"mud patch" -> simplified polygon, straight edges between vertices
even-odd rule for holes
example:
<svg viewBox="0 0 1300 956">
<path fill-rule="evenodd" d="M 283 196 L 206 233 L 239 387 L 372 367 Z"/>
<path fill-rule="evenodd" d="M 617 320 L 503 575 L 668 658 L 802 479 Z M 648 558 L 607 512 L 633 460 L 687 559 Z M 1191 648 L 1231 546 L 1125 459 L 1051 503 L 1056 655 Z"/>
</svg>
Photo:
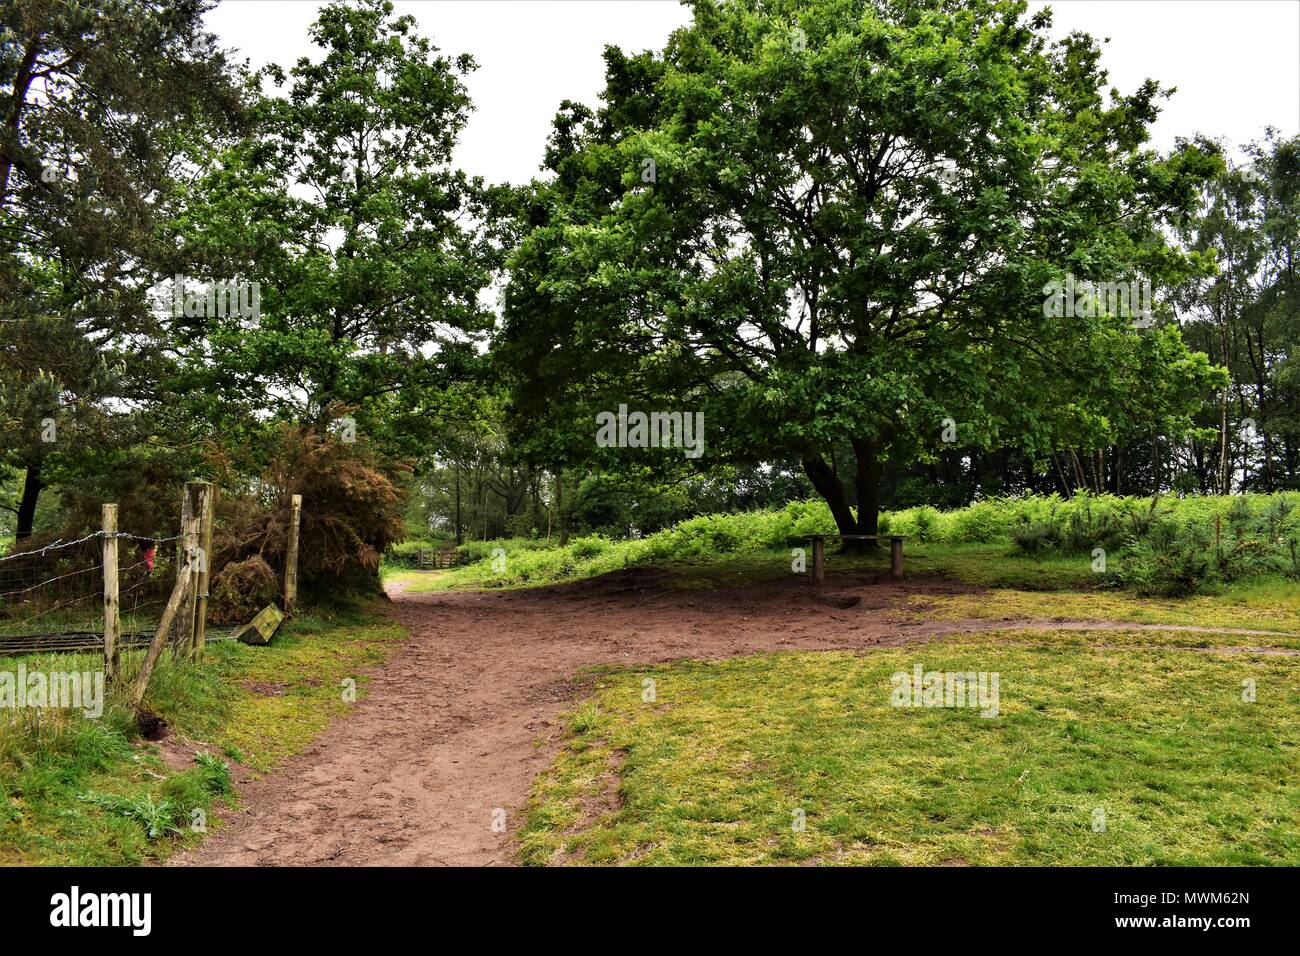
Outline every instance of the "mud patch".
<svg viewBox="0 0 1300 956">
<path fill-rule="evenodd" d="M 173 738 L 159 740 L 152 748 L 168 769 L 174 772 L 180 772 L 188 770 L 194 767 L 194 748 L 186 746 Z"/>
<path fill-rule="evenodd" d="M 136 714 L 137 725 L 142 737 L 148 741 L 155 742 L 163 740 L 169 734 L 169 726 L 159 715 L 147 710 L 143 710 Z"/>
<path fill-rule="evenodd" d="M 238 684 L 242 689 L 257 696 L 266 697 L 276 697 L 283 696 L 288 688 L 288 684 L 248 681 L 243 681 Z"/>
</svg>

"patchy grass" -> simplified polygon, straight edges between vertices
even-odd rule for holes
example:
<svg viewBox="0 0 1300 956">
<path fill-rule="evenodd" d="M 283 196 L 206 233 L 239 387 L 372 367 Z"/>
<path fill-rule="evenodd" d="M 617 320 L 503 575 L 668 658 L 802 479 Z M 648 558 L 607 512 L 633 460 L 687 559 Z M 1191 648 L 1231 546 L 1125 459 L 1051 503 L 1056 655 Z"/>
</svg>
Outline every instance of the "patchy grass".
<svg viewBox="0 0 1300 956">
<path fill-rule="evenodd" d="M 1295 788 L 1300 730 L 1300 675 L 1295 658 L 1179 651 L 1159 646 L 1179 635 L 1105 632 L 1082 637 L 1115 646 L 1102 650 L 1083 646 L 1078 634 L 1017 633 L 966 637 L 860 655 L 837 652 L 784 654 L 605 671 L 569 726 L 573 735 L 551 769 L 537 781 L 522 839 L 522 859 L 532 864 L 842 864 L 1215 865 L 1300 863 L 1300 807 Z M 920 663 L 927 670 L 997 672 L 1000 676 L 999 716 L 985 719 L 972 709 L 891 707 L 891 675 Z M 656 702 L 642 702 L 643 678 L 656 679 Z M 1243 701 L 1243 681 L 1255 681 L 1257 701 Z M 1104 814 L 1104 833 L 1093 830 L 1097 812 Z"/>
<path fill-rule="evenodd" d="M 360 670 L 380 663 L 405 632 L 373 607 L 307 612 L 285 624 L 268 647 L 253 647 L 230 641 L 209 644 L 202 664 L 173 661 L 165 654 L 153 676 L 146 704 L 168 723 L 171 765 L 158 745 L 141 740 L 130 713 L 119 696 L 110 694 L 102 717 L 90 720 L 78 712 L 17 710 L 0 717 L 0 864 L 123 865 L 158 859 L 201 838 L 191 827 L 197 809 L 207 816 L 217 801 L 234 802 L 228 767 L 231 760 L 263 772 L 302 748 L 351 705 L 344 703 L 340 681 L 353 677 L 362 697 L 366 681 Z M 20 661 L 29 670 L 98 670 L 103 662 L 98 655 L 45 655 L 0 659 L 0 671 L 16 672 Z M 187 769 L 174 768 L 177 752 L 200 754 Z M 123 659 L 128 677 L 132 677 L 142 654 L 137 650 Z"/>
<path fill-rule="evenodd" d="M 662 557 L 645 542 L 614 542 L 608 550 L 577 556 L 568 549 L 539 547 L 507 555 L 494 567 L 490 558 L 439 572 L 388 568 L 383 575 L 385 584 L 403 582 L 412 593 L 452 590 L 515 589 L 579 580 L 634 566 L 651 566 L 669 573 L 677 587 L 720 587 L 741 583 L 781 579 L 790 576 L 794 547 L 803 547 L 806 566 L 811 567 L 811 551 L 806 542 L 791 547 L 736 554 Z M 1101 587 L 1088 558 L 1031 558 L 1009 551 L 1009 544 L 909 544 L 905 545 L 905 571 L 943 574 L 971 584 L 992 587 L 1017 587 L 1029 590 L 1085 589 Z M 828 554 L 828 572 L 886 571 L 890 565 L 887 547 L 872 555 Z"/>
<path fill-rule="evenodd" d="M 1263 655 L 1274 654 L 1286 656 L 1300 666 L 1300 660 L 1293 655 L 1300 650 L 1300 641 L 1279 635 L 1233 634 L 1201 630 L 1162 630 L 1126 629 L 1121 626 L 1092 630 L 1009 628 L 995 631 L 938 636 L 932 642 L 940 644 L 1014 646 L 1074 647 L 1102 650 L 1111 647 L 1118 649 L 1185 650 L 1231 649 L 1230 653 L 1239 653 L 1238 649 Z"/>
<path fill-rule="evenodd" d="M 381 569 L 382 578 L 385 585 L 404 584 L 407 591 L 414 593 L 422 593 L 449 589 L 448 576 L 454 574 L 455 570 L 422 570 L 398 568 Z"/>
<path fill-rule="evenodd" d="M 976 594 L 946 595 L 913 599 L 909 608 L 920 620 L 1047 618 L 1253 629 L 1300 633 L 1300 582 L 1275 580 L 1236 586 L 1216 595 L 1200 595 L 1179 599 L 1148 599 L 1117 592 L 1038 592 L 1013 589 L 993 589 Z"/>
</svg>

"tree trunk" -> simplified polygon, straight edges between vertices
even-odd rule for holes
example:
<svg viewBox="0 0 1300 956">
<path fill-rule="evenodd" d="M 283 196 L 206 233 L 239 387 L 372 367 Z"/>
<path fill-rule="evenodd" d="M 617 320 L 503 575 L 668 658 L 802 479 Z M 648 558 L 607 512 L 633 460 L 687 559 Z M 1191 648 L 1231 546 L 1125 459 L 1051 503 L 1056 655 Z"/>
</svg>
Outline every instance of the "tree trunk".
<svg viewBox="0 0 1300 956">
<path fill-rule="evenodd" d="M 832 468 L 820 457 L 805 459 L 801 462 L 805 472 L 814 488 L 828 504 L 840 534 L 857 534 L 857 524 L 842 487 Z"/>
<path fill-rule="evenodd" d="M 6 204 L 9 196 L 13 157 L 18 155 L 20 130 L 25 99 L 34 78 L 34 70 L 37 57 L 40 52 L 38 36 L 29 37 L 14 79 L 9 111 L 6 119 L 4 135 L 9 147 L 0 151 L 0 208 Z"/>
<path fill-rule="evenodd" d="M 834 469 L 821 457 L 804 459 L 802 465 L 814 488 L 829 505 L 839 533 L 843 535 L 876 534 L 878 527 L 880 479 L 881 472 L 876 446 L 870 442 L 855 439 L 852 444 L 857 464 L 855 486 L 858 502 L 858 512 L 856 518 L 846 496 L 844 488 Z M 845 541 L 842 549 L 846 552 L 874 551 L 879 545 L 873 541 Z"/>
<path fill-rule="evenodd" d="M 17 513 L 16 540 L 23 540 L 32 536 L 37 503 L 39 495 L 44 486 L 41 481 L 40 462 L 28 466 L 26 471 L 22 495 Z"/>
<path fill-rule="evenodd" d="M 559 531 L 559 545 L 563 547 L 568 545 L 568 527 L 566 513 L 564 509 L 563 492 L 563 467 L 556 469 L 556 508 Z"/>
<path fill-rule="evenodd" d="M 876 445 L 871 441 L 855 439 L 852 443 L 856 461 L 855 487 L 858 507 L 856 533 L 864 535 L 876 535 L 878 531 L 881 468 Z M 846 551 L 875 551 L 878 547 L 878 542 L 872 541 L 846 542 Z"/>
<path fill-rule="evenodd" d="M 1227 389 L 1225 387 L 1221 408 L 1220 437 L 1220 452 L 1218 486 L 1219 484 L 1218 495 L 1228 495 L 1230 490 L 1229 443 L 1228 436 L 1228 408 L 1229 398 Z"/>
<path fill-rule="evenodd" d="M 457 547 L 464 544 L 462 517 L 461 490 L 461 471 L 460 462 L 455 463 L 455 536 Z"/>
</svg>

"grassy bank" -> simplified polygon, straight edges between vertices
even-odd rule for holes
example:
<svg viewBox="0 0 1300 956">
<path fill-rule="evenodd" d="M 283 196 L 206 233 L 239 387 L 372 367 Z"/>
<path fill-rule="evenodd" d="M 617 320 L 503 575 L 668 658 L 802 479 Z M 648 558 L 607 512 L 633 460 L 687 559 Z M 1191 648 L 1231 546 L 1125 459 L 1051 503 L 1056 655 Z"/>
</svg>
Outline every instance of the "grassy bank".
<svg viewBox="0 0 1300 956">
<path fill-rule="evenodd" d="M 522 859 L 532 864 L 928 864 L 1211 865 L 1300 863 L 1300 808 L 1293 788 L 1300 731 L 1300 676 L 1291 657 L 1172 650 L 1179 636 L 1138 632 L 1093 633 L 1086 638 L 1107 649 L 1084 646 L 1078 636 L 1013 631 L 856 655 L 846 653 L 786 654 L 609 671 L 598 676 L 596 693 L 570 717 L 571 738 L 550 771 L 538 780 L 522 840 Z M 965 708 L 897 708 L 891 705 L 891 675 L 920 664 L 927 670 L 998 672 L 1001 696 L 996 718 Z M 1254 681 L 1258 699 L 1243 701 L 1243 681 Z M 644 701 L 647 677 L 654 680 L 654 701 Z"/>
<path fill-rule="evenodd" d="M 924 506 L 880 515 L 881 532 L 906 535 L 909 569 L 945 573 L 973 584 L 1031 590 L 1100 589 L 1146 593 L 1218 593 L 1239 584 L 1274 579 L 1300 580 L 1300 492 L 1266 495 L 1151 499 L 1080 495 L 1067 501 L 1055 496 L 984 501 L 946 513 Z M 407 551 L 393 554 L 384 570 L 388 580 L 401 580 L 413 590 L 526 587 L 581 579 L 637 565 L 707 563 L 743 557 L 770 565 L 770 573 L 779 574 L 791 564 L 793 547 L 806 547 L 808 535 L 836 530 L 825 503 L 795 501 L 781 510 L 697 517 L 639 539 L 613 540 L 596 535 L 574 538 L 564 548 L 551 540 L 517 539 L 467 543 L 460 549 L 467 563 L 445 574 L 410 571 Z"/>
<path fill-rule="evenodd" d="M 143 740 L 122 700 L 111 694 L 98 720 L 67 710 L 11 710 L 0 716 L 0 864 L 123 865 L 164 858 L 178 847 L 202 838 L 193 828 L 196 810 L 208 816 L 216 803 L 237 801 L 228 770 L 235 762 L 260 773 L 303 748 L 335 718 L 347 712 L 340 681 L 354 679 L 361 697 L 366 683 L 360 670 L 380 663 L 405 632 L 382 616 L 377 606 L 305 613 L 286 623 L 267 648 L 226 641 L 210 644 L 202 664 L 174 662 L 165 654 L 154 675 L 146 702 L 169 726 L 161 745 Z M 0 659 L 0 671 L 94 671 L 103 665 L 99 655 L 36 655 Z M 123 660 L 129 677 L 138 667 L 139 651 Z"/>
<path fill-rule="evenodd" d="M 802 548 L 805 569 L 812 562 L 807 540 L 795 537 L 791 545 L 715 554 L 675 554 L 648 541 L 611 542 L 598 550 L 538 546 L 537 542 L 490 542 L 504 551 L 494 565 L 491 557 L 442 571 L 418 571 L 395 566 L 384 569 L 385 584 L 399 583 L 414 592 L 468 589 L 512 589 L 575 581 L 631 567 L 652 565 L 665 569 L 687 587 L 696 581 L 724 583 L 727 577 L 761 580 L 782 578 L 791 574 L 795 547 Z M 953 544 L 908 542 L 904 548 L 907 572 L 943 574 L 974 585 L 1023 588 L 1028 590 L 1095 589 L 1105 584 L 1090 570 L 1090 560 L 1064 556 L 1032 557 L 1016 553 L 1007 542 Z M 832 547 L 827 566 L 834 571 L 888 570 L 888 549 L 876 556 L 838 555 Z"/>
<path fill-rule="evenodd" d="M 1143 597 L 1108 587 L 1090 568 L 1090 560 L 1066 557 L 1038 559 L 1016 553 L 1005 544 L 930 544 L 906 546 L 906 569 L 909 574 L 938 574 L 979 588 L 974 594 L 920 596 L 899 611 L 921 620 L 975 618 L 998 619 L 1053 619 L 1119 621 L 1140 624 L 1242 628 L 1300 633 L 1300 582 L 1276 577 L 1225 586 L 1214 593 L 1174 599 Z M 709 559 L 699 558 L 669 560 L 655 563 L 675 588 L 706 588 L 785 579 L 792 575 L 790 553 L 784 550 Z M 414 592 L 501 587 L 518 588 L 532 585 L 512 580 L 505 583 L 485 565 L 477 564 L 446 571 L 394 571 L 385 578 Z M 888 556 L 830 556 L 828 566 L 832 572 L 887 571 Z M 574 575 L 589 573 L 585 567 Z"/>
</svg>

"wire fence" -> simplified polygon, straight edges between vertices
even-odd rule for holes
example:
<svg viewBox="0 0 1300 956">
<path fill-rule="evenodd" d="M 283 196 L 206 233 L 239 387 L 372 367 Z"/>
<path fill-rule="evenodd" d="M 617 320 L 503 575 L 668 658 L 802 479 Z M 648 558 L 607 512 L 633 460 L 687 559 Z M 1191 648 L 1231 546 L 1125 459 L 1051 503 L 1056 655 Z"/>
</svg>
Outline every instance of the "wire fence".
<svg viewBox="0 0 1300 956">
<path fill-rule="evenodd" d="M 0 657 L 55 651 L 91 651 L 103 648 L 104 616 L 104 583 L 103 544 L 109 534 L 117 540 L 120 561 L 118 603 L 121 628 L 120 646 L 125 649 L 149 641 L 175 577 L 175 549 L 163 547 L 180 539 L 180 535 L 152 536 L 121 532 L 98 531 L 73 540 L 57 540 L 37 547 L 23 548 L 20 541 L 10 553 L 0 557 Z"/>
<path fill-rule="evenodd" d="M 210 572 L 216 489 L 209 481 L 186 481 L 181 500 L 179 535 L 145 535 L 118 530 L 118 504 L 102 504 L 103 530 L 70 539 L 17 541 L 0 559 L 0 657 L 65 652 L 102 652 L 108 680 L 117 680 L 120 652 L 148 646 L 132 691 L 132 705 L 139 708 L 160 653 L 170 642 L 172 653 L 199 659 L 207 642 L 228 640 L 266 625 L 260 616 L 241 627 L 208 631 Z M 285 614 L 292 611 L 297 593 L 297 559 L 302 497 L 291 495 L 289 544 L 283 572 L 281 599 Z"/>
</svg>

